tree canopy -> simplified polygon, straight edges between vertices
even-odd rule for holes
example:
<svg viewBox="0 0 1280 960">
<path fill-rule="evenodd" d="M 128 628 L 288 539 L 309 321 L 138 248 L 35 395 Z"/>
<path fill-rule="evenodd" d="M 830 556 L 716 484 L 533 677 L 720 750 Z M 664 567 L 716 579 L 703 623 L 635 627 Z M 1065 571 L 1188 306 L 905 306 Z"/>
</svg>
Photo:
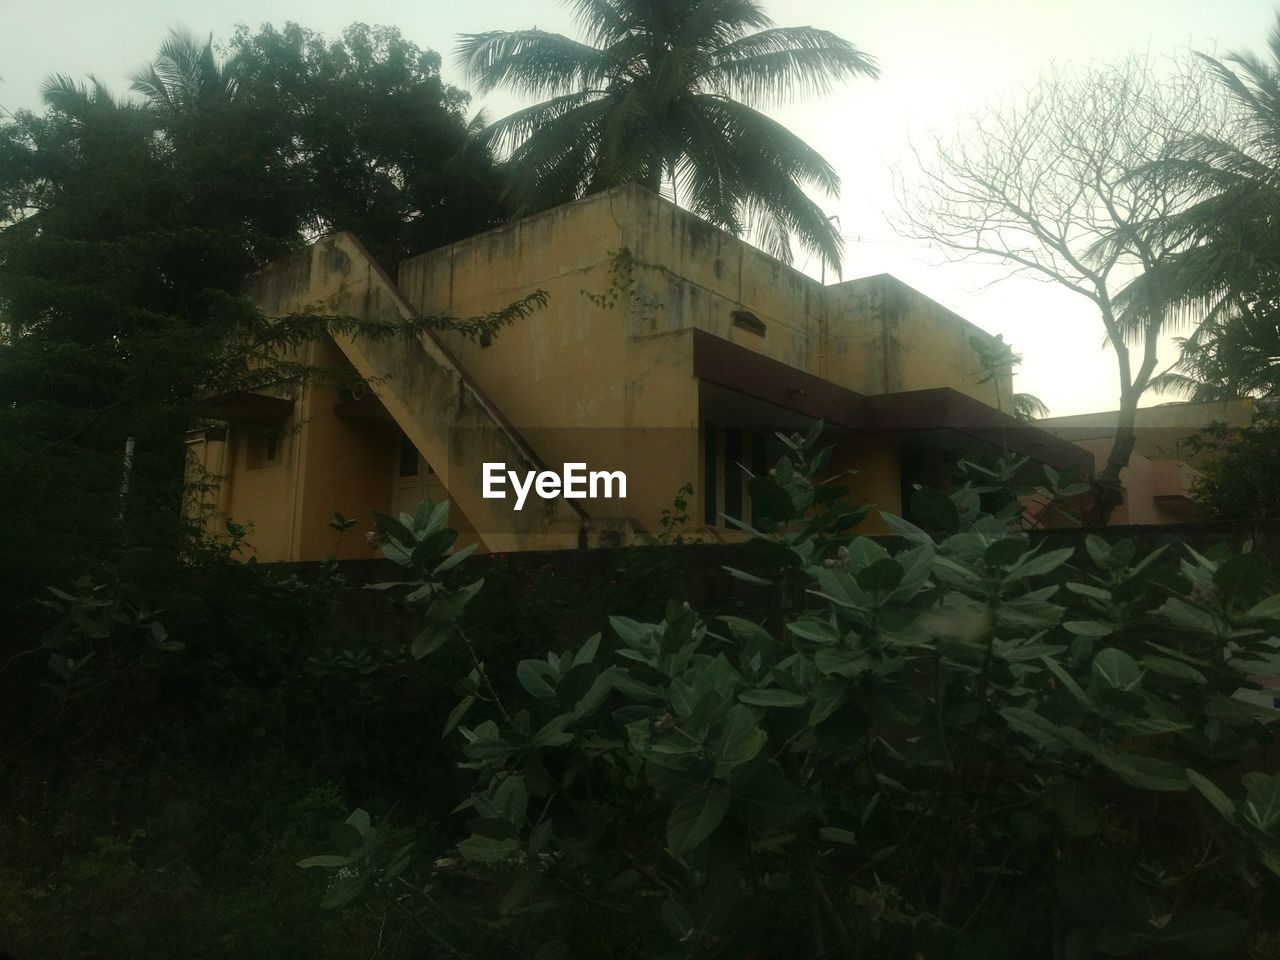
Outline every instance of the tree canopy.
<svg viewBox="0 0 1280 960">
<path fill-rule="evenodd" d="M 1180 362 L 1158 382 L 1202 400 L 1247 395 L 1266 397 L 1280 396 L 1280 13 L 1268 39 L 1268 58 L 1239 52 L 1222 59 L 1202 57 L 1231 106 L 1230 123 L 1194 131 L 1156 168 L 1191 192 L 1191 202 L 1171 216 L 1148 224 L 1149 233 L 1184 245 L 1171 260 L 1167 283 L 1174 302 L 1199 321 L 1196 331 L 1184 341 Z"/>
<path fill-rule="evenodd" d="M 438 56 L 407 41 L 394 29 L 355 25 L 333 42 L 292 23 L 283 29 L 239 30 L 226 57 L 181 31 L 172 32 L 152 64 L 133 75 L 134 100 L 113 95 L 105 82 L 53 75 L 46 84 L 44 112 L 25 111 L 0 123 L 0 464 L 0 490 L 27 508 L 16 524 L 17 547 L 5 553 L 9 587 L 31 596 L 23 586 L 52 580 L 29 555 L 84 561 L 83 570 L 149 542 L 172 554 L 183 528 L 174 511 L 183 481 L 183 440 L 197 391 L 233 387 L 266 355 L 253 347 L 261 317 L 237 292 L 244 275 L 312 235 L 352 229 L 384 263 L 473 233 L 503 219 L 496 167 L 467 124 L 465 93 L 441 81 Z M 135 440 L 126 503 L 121 494 L 126 438 Z M 35 551 L 39 540 L 55 549 Z"/>
<path fill-rule="evenodd" d="M 831 32 L 808 27 L 776 27 L 757 1 L 729 0 L 692 4 L 675 0 L 574 0 L 573 5 L 585 42 L 536 29 L 464 35 L 456 57 L 482 92 L 504 85 L 521 94 L 547 99 L 492 124 L 485 132 L 486 141 L 510 152 L 513 197 L 520 210 L 540 209 L 625 182 L 637 182 L 657 191 L 666 186 L 674 199 L 704 219 L 737 234 L 752 233 L 769 253 L 789 261 L 791 238 L 838 271 L 841 249 L 840 236 L 805 189 L 834 194 L 840 186 L 835 169 L 802 140 L 757 108 L 801 95 L 826 93 L 834 82 L 879 74 L 873 58 Z"/>
</svg>

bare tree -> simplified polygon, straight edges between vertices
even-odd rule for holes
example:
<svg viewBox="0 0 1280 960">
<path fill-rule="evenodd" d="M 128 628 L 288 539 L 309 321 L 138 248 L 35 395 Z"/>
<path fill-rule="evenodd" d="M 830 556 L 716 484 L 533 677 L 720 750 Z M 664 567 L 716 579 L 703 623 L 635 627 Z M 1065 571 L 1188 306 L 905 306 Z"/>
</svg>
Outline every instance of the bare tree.
<svg viewBox="0 0 1280 960">
<path fill-rule="evenodd" d="M 1200 83 L 1190 62 L 1157 63 L 1144 56 L 1132 55 L 1116 63 L 1048 72 L 1018 101 L 1002 104 L 970 119 L 963 130 L 947 140 L 935 134 L 928 152 L 914 148 L 918 177 L 897 182 L 904 215 L 899 228 L 909 236 L 934 242 L 963 257 L 996 258 L 1021 273 L 1061 285 L 1094 303 L 1117 362 L 1121 381 L 1117 432 L 1107 462 L 1094 478 L 1095 523 L 1104 523 L 1124 498 L 1118 477 L 1133 452 L 1135 411 L 1156 372 L 1160 337 L 1171 317 L 1159 280 L 1175 248 L 1147 227 L 1183 207 L 1188 195 L 1157 164 L 1189 131 L 1205 129 L 1216 107 L 1208 84 Z M 1137 276 L 1145 276 L 1143 302 L 1137 308 L 1116 300 Z"/>
</svg>

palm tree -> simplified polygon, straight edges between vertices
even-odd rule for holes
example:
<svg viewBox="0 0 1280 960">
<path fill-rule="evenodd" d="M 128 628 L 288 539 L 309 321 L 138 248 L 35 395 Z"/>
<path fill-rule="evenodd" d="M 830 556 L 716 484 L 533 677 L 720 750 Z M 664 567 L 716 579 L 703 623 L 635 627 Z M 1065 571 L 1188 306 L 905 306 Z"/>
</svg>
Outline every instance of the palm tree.
<svg viewBox="0 0 1280 960">
<path fill-rule="evenodd" d="M 234 62 L 219 62 L 213 48 L 212 35 L 202 44 L 188 31 L 174 27 L 163 43 L 154 62 L 131 76 L 131 90 L 144 95 L 152 105 L 173 113 L 179 113 L 196 107 L 212 99 L 229 99 L 234 96 L 236 86 Z"/>
<path fill-rule="evenodd" d="M 489 142 L 511 154 L 513 201 L 518 209 L 533 211 L 629 181 L 657 191 L 666 187 L 675 200 L 703 218 L 736 234 L 752 233 L 770 253 L 788 262 L 792 237 L 838 272 L 842 245 L 838 233 L 804 189 L 809 186 L 829 195 L 840 188 L 836 172 L 814 149 L 756 108 L 801 94 L 828 92 L 833 82 L 879 74 L 874 59 L 832 33 L 808 27 L 777 28 L 755 0 L 570 0 L 588 42 L 538 30 L 463 35 L 456 60 L 483 93 L 504 85 L 518 93 L 545 99 L 488 127 Z"/>
<path fill-rule="evenodd" d="M 1280 396 L 1280 13 L 1268 39 L 1270 63 L 1250 53 L 1235 53 L 1222 60 L 1201 55 L 1227 95 L 1232 117 L 1222 131 L 1188 136 L 1169 159 L 1160 164 L 1174 183 L 1190 189 L 1193 201 L 1178 215 L 1152 228 L 1185 244 L 1160 282 L 1168 284 L 1167 295 L 1197 326 L 1193 334 L 1182 341 L 1182 356 L 1172 370 L 1153 381 L 1153 385 L 1190 394 L 1195 400 L 1247 395 Z"/>
</svg>

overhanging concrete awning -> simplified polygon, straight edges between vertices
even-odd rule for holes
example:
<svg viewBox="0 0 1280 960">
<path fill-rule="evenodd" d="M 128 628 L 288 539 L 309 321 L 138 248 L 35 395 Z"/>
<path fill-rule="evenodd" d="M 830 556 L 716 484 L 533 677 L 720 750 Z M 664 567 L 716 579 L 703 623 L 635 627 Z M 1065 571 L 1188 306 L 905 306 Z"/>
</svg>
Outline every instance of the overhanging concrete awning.
<svg viewBox="0 0 1280 960">
<path fill-rule="evenodd" d="M 1074 470 L 1085 476 L 1093 471 L 1093 456 L 1088 451 L 951 388 L 938 388 L 867 396 L 697 329 L 693 331 L 693 374 L 700 379 L 853 432 L 898 434 L 943 431 L 967 437 L 998 450 L 1003 449 L 1059 470 Z"/>
<path fill-rule="evenodd" d="M 244 391 L 233 391 L 197 399 L 195 407 L 198 414 L 214 419 L 237 423 L 259 425 L 269 425 L 282 423 L 292 415 L 295 402 L 291 399 Z"/>
</svg>

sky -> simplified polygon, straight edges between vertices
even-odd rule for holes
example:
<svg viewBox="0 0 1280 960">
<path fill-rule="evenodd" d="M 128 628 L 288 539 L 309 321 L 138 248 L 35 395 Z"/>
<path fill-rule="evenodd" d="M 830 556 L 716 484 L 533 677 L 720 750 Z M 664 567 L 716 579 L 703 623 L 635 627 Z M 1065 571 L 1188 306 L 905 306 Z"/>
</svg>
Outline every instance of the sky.
<svg viewBox="0 0 1280 960">
<path fill-rule="evenodd" d="M 891 225 L 899 209 L 893 186 L 895 170 L 908 169 L 911 143 L 923 144 L 932 130 L 945 136 L 993 101 L 1028 88 L 1046 66 L 1110 61 L 1132 51 L 1168 56 L 1189 49 L 1219 54 L 1240 50 L 1262 51 L 1276 15 L 1276 0 L 899 0 L 871 3 L 854 0 L 765 0 L 765 8 L 780 26 L 810 25 L 833 31 L 876 57 L 883 73 L 878 80 L 857 79 L 824 97 L 775 107 L 767 111 L 820 151 L 838 170 L 843 184 L 839 198 L 817 198 L 838 221 L 846 243 L 844 278 L 889 272 L 993 334 L 1002 334 L 1024 358 L 1014 385 L 1043 399 L 1054 416 L 1117 408 L 1119 391 L 1114 356 L 1105 346 L 1095 307 L 1076 295 L 993 264 L 948 262 L 940 249 L 901 237 Z M 443 54 L 445 79 L 464 87 L 467 82 L 451 62 L 457 34 L 536 27 L 577 36 L 570 8 L 556 0 L 454 0 L 368 0 L 358 5 L 332 0 L 41 0 L 0 0 L 0 109 L 38 108 L 42 80 L 50 74 L 95 75 L 121 94 L 127 90 L 127 74 L 148 62 L 172 25 L 226 40 L 236 25 L 292 22 L 335 36 L 353 20 L 398 26 L 411 41 Z M 472 102 L 496 118 L 521 104 L 498 92 Z M 795 265 L 818 277 L 819 266 L 800 252 Z M 1176 349 L 1168 342 L 1161 352 L 1162 366 L 1176 358 Z M 1143 405 L 1177 398 L 1150 394 Z"/>
</svg>

